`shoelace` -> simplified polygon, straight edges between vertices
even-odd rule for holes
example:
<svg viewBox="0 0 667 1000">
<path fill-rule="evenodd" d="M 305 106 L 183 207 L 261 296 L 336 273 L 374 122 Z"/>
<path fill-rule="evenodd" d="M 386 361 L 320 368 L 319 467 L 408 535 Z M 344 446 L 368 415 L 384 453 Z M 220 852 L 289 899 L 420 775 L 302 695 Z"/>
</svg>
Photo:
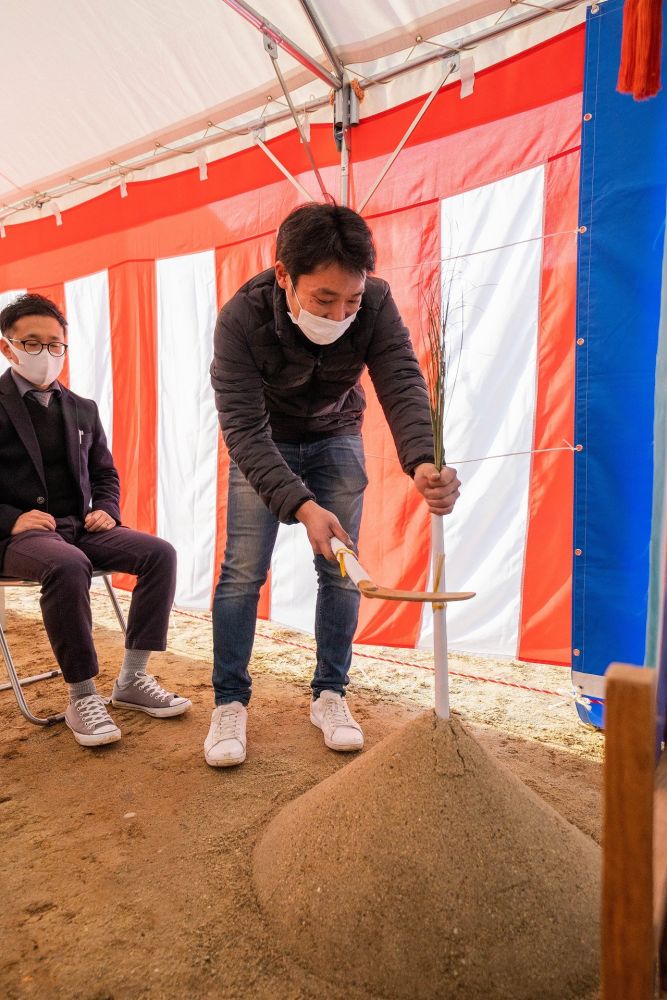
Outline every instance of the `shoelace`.
<svg viewBox="0 0 667 1000">
<path fill-rule="evenodd" d="M 356 724 L 344 699 L 340 698 L 335 700 L 326 699 L 324 715 L 334 728 L 339 725 L 356 727 Z"/>
<path fill-rule="evenodd" d="M 240 712 L 233 709 L 224 711 L 218 716 L 215 734 L 217 739 L 223 740 L 235 738 L 239 738 L 239 732 L 241 719 Z"/>
<path fill-rule="evenodd" d="M 108 714 L 103 697 L 97 695 L 89 695 L 76 701 L 76 707 L 85 725 L 93 729 L 98 725 L 109 724 L 113 724 L 113 721 Z"/>
<path fill-rule="evenodd" d="M 139 688 L 161 700 L 171 700 L 173 695 L 162 688 L 153 675 L 146 674 L 145 676 L 137 678 L 136 684 Z"/>
</svg>

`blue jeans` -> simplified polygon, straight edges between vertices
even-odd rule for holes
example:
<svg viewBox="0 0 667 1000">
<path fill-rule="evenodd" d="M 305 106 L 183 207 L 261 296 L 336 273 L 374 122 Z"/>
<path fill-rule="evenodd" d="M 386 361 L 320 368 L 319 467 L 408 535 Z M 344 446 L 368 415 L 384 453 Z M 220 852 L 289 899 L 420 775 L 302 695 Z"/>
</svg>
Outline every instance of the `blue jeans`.
<svg viewBox="0 0 667 1000">
<path fill-rule="evenodd" d="M 216 705 L 237 701 L 248 705 L 252 683 L 248 669 L 254 638 L 259 592 L 267 577 L 279 524 L 235 464 L 231 462 L 229 479 L 226 551 L 213 602 L 213 638 L 214 654 L 213 683 Z M 367 482 L 362 441 L 359 436 L 339 436 L 304 444 L 276 443 L 284 459 L 314 495 L 318 504 L 334 513 L 356 544 L 360 525 L 364 492 Z M 322 556 L 315 556 L 314 563 L 318 580 L 315 626 L 317 661 L 311 685 L 315 698 L 325 689 L 344 694 L 352 653 L 352 641 L 357 623 L 360 595 L 349 579 L 341 576 L 338 564 L 329 562 Z"/>
</svg>

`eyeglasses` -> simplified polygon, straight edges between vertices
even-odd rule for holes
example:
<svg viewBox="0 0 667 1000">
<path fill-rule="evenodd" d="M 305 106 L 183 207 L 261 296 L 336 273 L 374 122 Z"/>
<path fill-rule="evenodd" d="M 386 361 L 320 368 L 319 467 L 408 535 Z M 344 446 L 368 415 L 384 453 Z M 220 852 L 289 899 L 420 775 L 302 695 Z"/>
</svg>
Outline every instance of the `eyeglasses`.
<svg viewBox="0 0 667 1000">
<path fill-rule="evenodd" d="M 68 348 L 67 344 L 55 341 L 47 344 L 42 343 L 36 340 L 16 340 L 8 338 L 12 344 L 21 344 L 25 352 L 30 355 L 39 355 L 46 348 L 51 355 L 55 357 L 60 357 L 64 356 Z"/>
</svg>

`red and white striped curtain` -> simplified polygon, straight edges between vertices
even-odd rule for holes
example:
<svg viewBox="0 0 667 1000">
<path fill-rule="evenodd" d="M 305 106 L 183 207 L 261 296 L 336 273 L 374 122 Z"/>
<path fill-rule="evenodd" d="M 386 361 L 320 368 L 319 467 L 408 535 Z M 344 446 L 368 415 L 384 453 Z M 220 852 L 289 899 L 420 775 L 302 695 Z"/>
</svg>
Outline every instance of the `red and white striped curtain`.
<svg viewBox="0 0 667 1000">
<path fill-rule="evenodd" d="M 445 527 L 449 588 L 477 590 L 477 600 L 449 610 L 449 634 L 452 648 L 547 662 L 569 663 L 572 496 L 572 428 L 576 243 L 583 30 L 577 29 L 477 75 L 474 95 L 461 101 L 457 86 L 444 89 L 370 203 L 366 214 L 379 248 L 378 273 L 389 281 L 420 356 L 420 287 L 435 274 L 452 275 L 462 304 L 448 336 L 449 369 L 446 444 L 448 461 L 458 466 L 464 490 Z M 209 378 L 214 323 L 219 308 L 245 280 L 272 263 L 276 227 L 296 202 L 293 189 L 272 175 L 259 150 L 249 150 L 209 166 L 209 180 L 202 184 L 195 171 L 133 186 L 122 203 L 116 191 L 66 212 L 56 233 L 48 220 L 26 224 L 18 241 L 11 230 L 0 251 L 0 306 L 23 288 L 43 292 L 63 307 L 69 322 L 69 366 L 63 377 L 74 391 L 96 399 L 122 479 L 124 523 L 169 538 L 180 556 L 176 604 L 191 608 L 208 607 L 224 549 L 227 469 Z M 424 589 L 428 583 L 429 533 L 427 513 L 410 480 L 401 471 L 388 429 L 367 379 L 368 410 L 364 430 L 369 480 L 360 544 L 364 564 L 382 584 Z M 315 595 L 312 554 L 301 526 L 281 526 L 259 614 L 298 628 L 312 629 Z M 363 602 L 356 641 L 395 646 L 429 645 L 431 611 L 416 605 Z M 415 110 L 417 102 L 364 122 L 353 136 L 353 192 L 363 197 Z M 302 163 L 297 141 L 282 137 L 283 157 Z M 332 162 L 327 129 L 313 138 Z M 337 167 L 323 166 L 324 176 L 335 190 Z"/>
</svg>

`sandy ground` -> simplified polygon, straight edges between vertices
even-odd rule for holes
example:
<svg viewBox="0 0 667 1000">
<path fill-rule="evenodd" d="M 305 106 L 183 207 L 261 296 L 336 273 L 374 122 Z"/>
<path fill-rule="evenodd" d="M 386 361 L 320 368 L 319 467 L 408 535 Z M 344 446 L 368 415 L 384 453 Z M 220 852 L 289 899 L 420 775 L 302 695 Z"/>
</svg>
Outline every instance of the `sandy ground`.
<svg viewBox="0 0 667 1000">
<path fill-rule="evenodd" d="M 77 746 L 63 724 L 45 730 L 30 726 L 19 715 L 11 692 L 0 693 L 0 835 L 3 841 L 0 874 L 0 997 L 93 1000 L 170 1000 L 195 998 L 371 1000 L 369 994 L 334 987 L 301 969 L 277 948 L 252 890 L 252 851 L 265 826 L 280 808 L 346 764 L 350 758 L 327 750 L 308 718 L 308 682 L 313 663 L 312 638 L 261 622 L 253 660 L 255 691 L 249 723 L 249 756 L 243 768 L 215 771 L 204 765 L 202 747 L 210 715 L 210 626 L 206 616 L 174 614 L 168 651 L 153 658 L 151 667 L 165 685 L 193 698 L 193 710 L 182 718 L 161 721 L 116 709 L 124 740 L 92 753 Z M 451 704 L 482 743 L 570 822 L 599 842 L 601 736 L 582 728 L 567 697 L 568 670 L 452 656 L 451 671 L 488 680 L 452 677 Z M 353 667 L 350 700 L 370 748 L 432 702 L 433 678 L 427 653 L 360 648 Z M 36 591 L 8 591 L 8 639 L 22 674 L 50 669 L 54 663 L 41 626 Z M 93 594 L 102 693 L 108 694 L 122 655 L 122 638 L 104 594 Z M 26 689 L 32 709 L 44 714 L 64 709 L 64 691 L 59 678 Z M 522 690 L 513 684 L 526 685 L 549 693 Z"/>
</svg>

